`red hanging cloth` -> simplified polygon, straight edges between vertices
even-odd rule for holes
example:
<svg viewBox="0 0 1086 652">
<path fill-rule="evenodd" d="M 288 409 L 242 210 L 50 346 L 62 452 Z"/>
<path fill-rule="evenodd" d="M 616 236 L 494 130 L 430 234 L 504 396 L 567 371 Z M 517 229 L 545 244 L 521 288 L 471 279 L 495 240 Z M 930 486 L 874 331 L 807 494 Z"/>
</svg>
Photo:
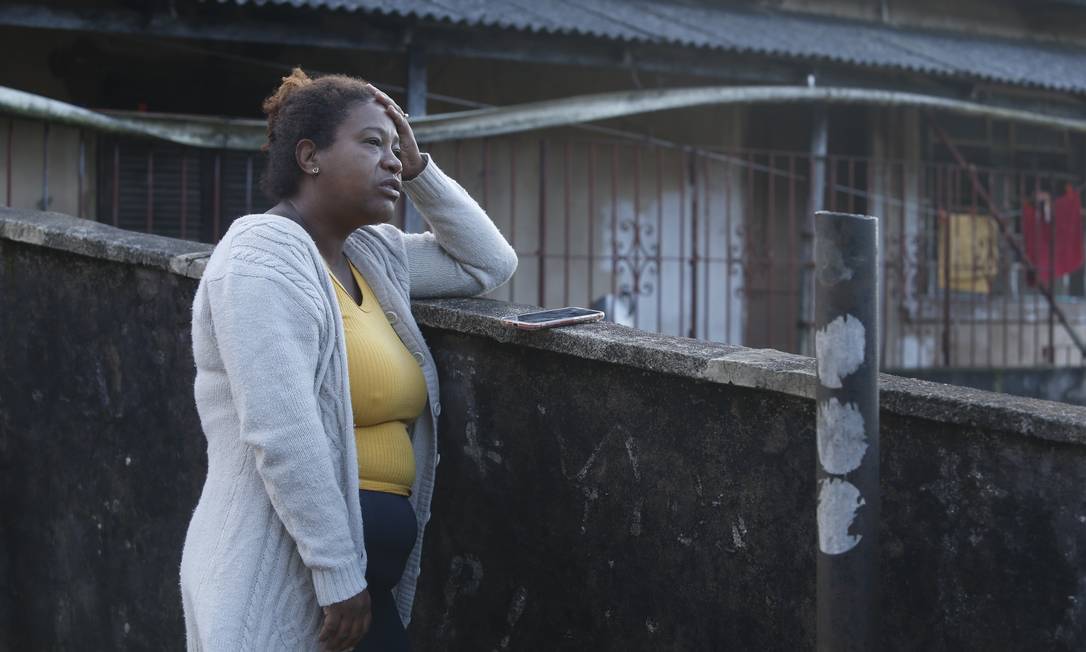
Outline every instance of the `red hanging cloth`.
<svg viewBox="0 0 1086 652">
<path fill-rule="evenodd" d="M 1028 200 L 1023 203 L 1022 226 L 1026 256 L 1037 270 L 1036 281 L 1048 286 L 1053 270 L 1056 277 L 1068 274 L 1081 268 L 1084 262 L 1083 224 L 1080 195 L 1071 184 L 1067 184 L 1065 194 L 1053 201 L 1048 198 L 1047 193 L 1039 194 L 1041 201 L 1037 208 Z"/>
</svg>

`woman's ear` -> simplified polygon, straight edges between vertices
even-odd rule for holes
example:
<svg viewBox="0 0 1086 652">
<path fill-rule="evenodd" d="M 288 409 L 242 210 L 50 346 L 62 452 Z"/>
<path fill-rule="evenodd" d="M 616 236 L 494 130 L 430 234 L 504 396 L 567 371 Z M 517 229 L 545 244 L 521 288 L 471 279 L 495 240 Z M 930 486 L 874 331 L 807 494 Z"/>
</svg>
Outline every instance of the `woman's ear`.
<svg viewBox="0 0 1086 652">
<path fill-rule="evenodd" d="M 297 142 L 295 150 L 295 155 L 296 163 L 303 172 L 307 174 L 315 174 L 319 169 L 319 165 L 317 153 L 317 148 L 314 142 L 308 139 L 302 139 Z"/>
</svg>

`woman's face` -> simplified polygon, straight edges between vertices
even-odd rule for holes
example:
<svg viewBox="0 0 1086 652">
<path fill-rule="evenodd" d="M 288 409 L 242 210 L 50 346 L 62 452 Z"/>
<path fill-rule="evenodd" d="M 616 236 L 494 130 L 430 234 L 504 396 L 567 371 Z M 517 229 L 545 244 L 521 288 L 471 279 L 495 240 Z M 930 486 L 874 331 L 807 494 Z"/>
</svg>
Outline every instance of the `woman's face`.
<svg viewBox="0 0 1086 652">
<path fill-rule="evenodd" d="M 337 129 L 333 144 L 318 154 L 320 172 L 316 180 L 321 196 L 321 202 L 335 214 L 360 225 L 386 222 L 393 217 L 395 205 L 401 193 L 401 164 L 399 160 L 399 138 L 393 122 L 379 102 L 372 102 L 354 104 Z"/>
</svg>

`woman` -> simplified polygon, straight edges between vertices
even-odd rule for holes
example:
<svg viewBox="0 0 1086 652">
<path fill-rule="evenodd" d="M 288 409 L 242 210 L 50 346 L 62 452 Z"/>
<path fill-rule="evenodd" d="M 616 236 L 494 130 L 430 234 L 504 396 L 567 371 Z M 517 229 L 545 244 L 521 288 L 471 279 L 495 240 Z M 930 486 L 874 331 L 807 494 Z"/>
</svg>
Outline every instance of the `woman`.
<svg viewBox="0 0 1086 652">
<path fill-rule="evenodd" d="M 425 154 L 420 154 L 406 115 L 388 96 L 363 81 L 339 75 L 312 80 L 297 68 L 263 104 L 269 120 L 265 190 L 281 202 L 264 215 L 248 215 L 235 221 L 211 255 L 195 296 L 192 321 L 196 403 L 208 444 L 209 474 L 188 530 L 181 565 L 181 585 L 189 650 L 407 650 L 406 632 L 418 573 L 423 530 L 429 518 L 436 463 L 436 425 L 440 407 L 435 366 L 410 311 L 410 298 L 480 295 L 504 283 L 516 269 L 516 255 L 480 207 Z M 387 223 L 403 190 L 432 227 L 428 234 L 405 234 Z"/>
</svg>

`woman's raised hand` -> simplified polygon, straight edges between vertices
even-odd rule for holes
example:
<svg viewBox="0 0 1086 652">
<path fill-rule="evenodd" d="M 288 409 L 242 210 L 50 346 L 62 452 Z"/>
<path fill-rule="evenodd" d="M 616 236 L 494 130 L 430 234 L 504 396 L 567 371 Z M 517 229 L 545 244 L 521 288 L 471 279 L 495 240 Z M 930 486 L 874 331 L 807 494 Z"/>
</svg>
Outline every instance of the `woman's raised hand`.
<svg viewBox="0 0 1086 652">
<path fill-rule="evenodd" d="M 323 607 L 324 621 L 319 636 L 319 641 L 328 652 L 343 652 L 355 648 L 369 629 L 372 617 L 370 594 L 365 590 L 346 600 Z"/>
<path fill-rule="evenodd" d="M 406 181 L 412 179 L 422 172 L 426 164 L 420 153 L 413 131 L 408 121 L 408 114 L 401 109 L 398 104 L 385 93 L 371 84 L 366 85 L 376 95 L 376 101 L 384 107 L 396 126 L 400 141 L 400 159 L 403 166 L 402 177 Z"/>
</svg>

